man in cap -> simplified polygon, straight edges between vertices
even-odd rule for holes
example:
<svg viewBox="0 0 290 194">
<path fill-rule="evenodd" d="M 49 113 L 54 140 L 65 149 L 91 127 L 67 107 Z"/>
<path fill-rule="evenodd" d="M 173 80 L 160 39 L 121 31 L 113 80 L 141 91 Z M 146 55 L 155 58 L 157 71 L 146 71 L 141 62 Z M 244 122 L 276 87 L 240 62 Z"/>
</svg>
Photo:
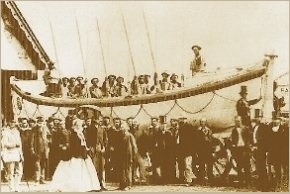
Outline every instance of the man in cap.
<svg viewBox="0 0 290 194">
<path fill-rule="evenodd" d="M 213 158 L 212 154 L 213 150 L 212 145 L 212 139 L 213 139 L 212 135 L 212 131 L 207 125 L 207 119 L 203 117 L 200 121 L 200 126 L 198 127 L 198 131 L 199 147 L 198 151 L 199 167 L 199 174 L 198 178 L 200 179 L 201 183 L 205 183 L 205 176 L 207 176 L 209 183 L 212 183 L 213 177 Z"/>
<path fill-rule="evenodd" d="M 34 128 L 32 133 L 31 142 L 31 152 L 35 159 L 35 182 L 37 183 L 44 184 L 45 174 L 47 166 L 47 161 L 49 153 L 49 148 L 50 138 L 51 134 L 48 128 L 46 127 L 44 118 L 40 116 L 41 117 L 37 117 L 37 124 Z"/>
<path fill-rule="evenodd" d="M 236 108 L 238 116 L 240 116 L 242 120 L 242 124 L 250 128 L 251 122 L 250 106 L 255 104 L 261 100 L 262 98 L 261 96 L 259 99 L 247 100 L 248 91 L 247 90 L 247 86 L 241 86 L 241 89 L 240 94 L 241 98 L 238 100 L 236 104 Z"/>
<path fill-rule="evenodd" d="M 109 75 L 109 76 L 105 78 L 105 80 L 102 85 L 102 91 L 104 96 L 107 97 L 113 97 L 114 95 L 114 91 L 116 76 L 114 75 Z"/>
<path fill-rule="evenodd" d="M 63 77 L 62 80 L 62 89 L 61 87 L 62 91 L 62 97 L 67 97 L 69 93 L 69 87 L 68 89 L 69 83 L 69 78 L 65 77 Z"/>
<path fill-rule="evenodd" d="M 137 77 L 139 76 L 134 76 L 132 81 L 130 85 L 130 91 L 132 95 L 136 95 L 140 94 L 139 87 L 140 89 L 139 78 L 141 76 Z"/>
<path fill-rule="evenodd" d="M 171 86 L 170 84 L 172 90 L 176 89 L 181 87 L 181 83 L 179 81 L 178 83 L 177 77 L 178 79 L 178 75 L 177 75 L 174 73 L 173 73 L 170 78 L 170 82 Z"/>
<path fill-rule="evenodd" d="M 206 64 L 204 60 L 204 59 L 200 53 L 201 47 L 197 45 L 194 45 L 193 44 L 192 49 L 194 53 L 194 58 L 190 65 L 190 69 L 192 72 L 192 76 L 193 76 L 198 72 L 203 72 L 205 69 Z"/>
<path fill-rule="evenodd" d="M 77 81 L 76 78 L 72 77 L 71 79 L 70 77 L 70 83 L 68 87 L 69 91 L 68 96 L 74 98 L 76 98 L 78 95 L 77 87 L 79 83 L 78 79 Z"/>
<path fill-rule="evenodd" d="M 22 177 L 23 171 L 23 163 L 22 144 L 20 134 L 17 128 L 15 119 L 13 120 L 9 123 L 9 127 L 3 129 L 5 130 L 2 133 L 2 138 L 1 142 L 2 146 L 1 153 L 1 158 L 7 170 L 7 175 L 9 190 L 11 192 L 18 192 L 19 190 L 19 185 Z"/>
<path fill-rule="evenodd" d="M 94 78 L 92 79 L 91 80 L 91 84 L 92 84 L 89 89 L 91 98 L 98 98 L 96 99 L 102 98 L 103 95 L 101 89 L 98 84 L 99 83 L 99 79 L 98 78 Z"/>
<path fill-rule="evenodd" d="M 162 78 L 160 81 L 160 87 L 162 91 L 170 90 L 171 86 L 170 82 L 168 80 L 169 75 L 166 71 L 161 74 Z"/>
<path fill-rule="evenodd" d="M 79 82 L 78 85 L 76 87 L 77 98 L 88 98 L 90 94 L 87 83 L 87 79 L 81 79 L 82 77 L 80 78 L 79 76 L 78 81 Z"/>
<path fill-rule="evenodd" d="M 117 82 L 114 88 L 114 96 L 117 97 L 124 96 L 128 95 L 128 89 L 124 84 L 124 78 L 120 76 L 116 79 Z"/>
<path fill-rule="evenodd" d="M 251 136 L 250 131 L 248 127 L 242 125 L 242 118 L 239 116 L 235 116 L 235 126 L 233 130 L 232 131 L 231 137 L 232 143 L 232 149 L 233 157 L 235 160 L 237 164 L 237 169 L 239 181 L 239 185 L 242 186 L 245 184 L 249 186 L 251 180 L 250 171 L 250 152 Z"/>
</svg>

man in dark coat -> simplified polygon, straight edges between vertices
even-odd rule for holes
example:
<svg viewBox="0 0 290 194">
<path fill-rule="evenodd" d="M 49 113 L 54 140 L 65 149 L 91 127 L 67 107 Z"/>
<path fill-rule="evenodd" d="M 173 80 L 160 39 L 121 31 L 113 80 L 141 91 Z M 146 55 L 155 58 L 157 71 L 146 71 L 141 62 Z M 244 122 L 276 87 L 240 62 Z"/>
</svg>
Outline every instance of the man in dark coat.
<svg viewBox="0 0 290 194">
<path fill-rule="evenodd" d="M 121 133 L 122 135 L 118 138 L 122 138 L 120 140 L 120 144 L 117 148 L 116 146 L 116 151 L 120 152 L 119 156 L 120 156 L 118 161 L 120 165 L 120 170 L 121 174 L 120 181 L 120 189 L 123 190 L 129 190 L 132 185 L 132 174 L 133 160 L 137 152 L 137 147 L 136 142 L 134 136 L 127 130 L 129 130 L 128 126 L 125 123 L 121 125 Z"/>
<path fill-rule="evenodd" d="M 237 164 L 237 170 L 239 179 L 239 183 L 241 187 L 245 182 L 246 186 L 250 184 L 250 153 L 251 135 L 249 130 L 250 129 L 245 126 L 242 125 L 242 120 L 240 116 L 236 116 L 235 119 L 235 127 L 232 131 L 231 137 L 232 141 L 232 148 L 233 156 Z"/>
<path fill-rule="evenodd" d="M 275 172 L 274 176 L 271 181 L 274 185 L 276 187 L 277 185 L 278 187 L 281 182 L 282 169 L 283 157 L 284 152 L 283 150 L 284 128 L 281 124 L 281 119 L 279 118 L 274 118 L 272 123 L 269 124 L 268 133 L 268 142 L 271 142 L 271 144 L 268 144 L 268 149 L 269 153 L 268 155 L 270 163 L 274 168 Z"/>
<path fill-rule="evenodd" d="M 33 174 L 33 160 L 31 152 L 30 145 L 32 130 L 28 123 L 28 119 L 27 118 L 23 118 L 19 127 L 22 144 L 23 155 L 24 159 L 23 171 L 24 179 L 28 181 L 29 180 L 32 178 Z"/>
<path fill-rule="evenodd" d="M 86 130 L 86 135 L 87 145 L 90 149 L 90 155 L 91 157 L 97 172 L 100 183 L 101 188 L 102 190 L 106 190 L 105 180 L 105 153 L 107 148 L 108 140 L 107 132 L 105 128 L 102 124 L 102 116 L 99 116 L 99 118 L 94 118 L 92 125 L 88 126 Z"/>
<path fill-rule="evenodd" d="M 49 138 L 51 135 L 49 130 L 46 126 L 43 117 L 38 117 L 37 120 L 37 124 L 34 128 L 32 133 L 31 142 L 31 152 L 35 159 L 35 182 L 43 184 L 44 182 L 45 176 L 45 172 L 47 167 L 47 163 L 49 152 L 49 148 L 50 138 Z"/>
<path fill-rule="evenodd" d="M 267 176 L 266 161 L 267 143 L 268 145 L 267 134 L 267 130 L 268 128 L 266 124 L 262 122 L 262 116 L 263 115 L 259 114 L 254 116 L 256 117 L 256 118 L 252 120 L 251 128 L 251 132 L 252 144 L 253 145 L 252 149 L 253 155 L 255 159 L 255 164 L 258 176 L 258 183 L 257 188 L 261 190 L 262 191 L 267 191 L 268 185 Z"/>
<path fill-rule="evenodd" d="M 251 123 L 250 106 L 255 104 L 261 100 L 263 98 L 261 97 L 258 99 L 256 99 L 248 101 L 247 98 L 247 94 L 248 94 L 247 90 L 247 86 L 241 86 L 241 90 L 240 92 L 241 98 L 237 101 L 236 106 L 236 108 L 238 116 L 240 116 L 242 120 L 242 124 L 248 127 L 250 127 Z"/>
<path fill-rule="evenodd" d="M 212 183 L 213 179 L 213 156 L 212 154 L 213 150 L 212 145 L 213 147 L 212 140 L 213 142 L 212 130 L 207 126 L 207 122 L 206 118 L 202 118 L 200 121 L 200 125 L 198 128 L 198 136 L 200 144 L 198 155 L 199 163 L 199 178 L 202 184 L 203 183 L 205 182 L 205 176 L 206 174 L 209 182 L 210 183 Z"/>
<path fill-rule="evenodd" d="M 188 123 L 186 117 L 180 117 L 179 120 L 179 131 L 180 145 L 181 155 L 183 159 L 184 163 L 184 164 L 181 169 L 183 173 L 184 171 L 184 179 L 186 184 L 190 185 L 192 182 L 193 174 L 192 163 L 194 158 L 193 158 L 196 153 L 194 150 L 196 146 L 195 147 L 196 140 L 195 142 L 196 136 L 196 132 L 193 127 L 193 126 Z"/>
<path fill-rule="evenodd" d="M 108 146 L 109 162 L 110 168 L 109 166 L 110 171 L 108 172 L 112 181 L 118 181 L 118 177 L 120 177 L 120 165 L 119 160 L 120 156 L 120 152 L 117 151 L 117 149 L 121 144 L 121 139 L 122 133 L 120 130 L 121 126 L 121 122 L 120 118 L 114 118 L 113 121 L 113 126 L 110 127 L 107 133 L 108 133 Z"/>
</svg>

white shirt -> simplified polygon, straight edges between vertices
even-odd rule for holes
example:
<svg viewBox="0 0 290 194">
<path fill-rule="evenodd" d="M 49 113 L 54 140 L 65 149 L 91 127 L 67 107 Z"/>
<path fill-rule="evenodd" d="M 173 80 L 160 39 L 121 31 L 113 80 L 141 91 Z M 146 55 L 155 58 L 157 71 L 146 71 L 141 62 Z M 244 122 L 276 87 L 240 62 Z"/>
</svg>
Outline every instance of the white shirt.
<svg viewBox="0 0 290 194">
<path fill-rule="evenodd" d="M 242 129 L 240 128 L 236 128 L 238 133 L 238 138 L 237 147 L 241 147 L 245 146 L 245 143 L 243 139 L 242 134 L 241 135 Z"/>
<path fill-rule="evenodd" d="M 260 126 L 256 125 L 253 132 L 253 143 L 256 144 L 257 142 L 257 135 L 258 127 Z"/>
<path fill-rule="evenodd" d="M 273 126 L 272 129 L 273 132 L 278 132 L 279 128 L 279 124 L 278 126 Z"/>
</svg>

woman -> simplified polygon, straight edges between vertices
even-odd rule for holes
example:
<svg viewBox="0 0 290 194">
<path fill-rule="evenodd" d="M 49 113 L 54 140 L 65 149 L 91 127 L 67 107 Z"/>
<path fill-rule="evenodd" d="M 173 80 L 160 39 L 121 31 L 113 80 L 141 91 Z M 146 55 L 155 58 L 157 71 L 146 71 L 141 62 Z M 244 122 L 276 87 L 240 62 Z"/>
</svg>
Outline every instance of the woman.
<svg viewBox="0 0 290 194">
<path fill-rule="evenodd" d="M 73 122 L 73 131 L 70 136 L 69 140 L 69 144 L 62 144 L 65 145 L 69 145 L 68 147 L 64 146 L 65 150 L 67 150 L 70 154 L 69 160 L 65 161 L 65 159 L 60 161 L 53 176 L 51 184 L 51 191 L 74 192 L 96 191 L 101 189 L 97 174 L 97 173 L 91 159 L 87 154 L 87 150 L 88 150 L 83 132 L 83 127 L 84 121 L 79 119 L 75 115 Z"/>
</svg>

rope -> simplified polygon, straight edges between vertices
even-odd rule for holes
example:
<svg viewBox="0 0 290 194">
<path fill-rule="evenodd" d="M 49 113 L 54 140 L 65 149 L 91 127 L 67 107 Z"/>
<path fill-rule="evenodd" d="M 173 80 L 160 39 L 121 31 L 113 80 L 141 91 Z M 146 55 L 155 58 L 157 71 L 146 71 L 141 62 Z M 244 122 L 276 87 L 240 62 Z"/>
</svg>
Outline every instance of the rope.
<svg viewBox="0 0 290 194">
<path fill-rule="evenodd" d="M 78 38 L 80 49 L 82 64 L 83 66 L 84 76 L 86 76 L 86 69 L 85 71 L 86 67 L 85 69 L 84 59 L 83 52 L 82 48 L 80 35 L 78 22 L 76 16 L 75 19 L 77 30 Z"/>
<path fill-rule="evenodd" d="M 237 101 L 229 98 L 228 98 L 216 93 L 216 91 L 213 91 L 213 93 L 219 97 L 229 101 L 235 102 Z"/>
<path fill-rule="evenodd" d="M 66 117 L 61 111 L 60 107 L 58 107 L 56 112 L 51 115 L 57 115 L 58 112 L 64 119 Z"/>
<path fill-rule="evenodd" d="M 153 52 L 152 44 L 149 31 L 147 21 L 145 15 L 144 10 L 142 10 L 143 12 L 143 17 L 145 25 L 147 37 L 148 39 L 149 47 L 152 60 L 154 68 L 154 72 L 157 72 L 156 64 L 155 59 Z"/>
<path fill-rule="evenodd" d="M 96 16 L 97 29 L 99 37 L 99 39 L 101 50 L 103 62 L 105 74 L 107 77 L 107 72 L 105 59 L 103 49 L 102 43 L 100 30 L 99 25 L 98 19 Z"/>
<path fill-rule="evenodd" d="M 25 102 L 22 98 L 23 110 L 24 110 L 27 117 L 30 118 L 31 118 L 28 113 L 25 103 Z"/>
<path fill-rule="evenodd" d="M 125 32 L 127 41 L 128 42 L 128 46 L 130 57 L 131 63 L 133 67 L 134 75 L 135 77 L 136 73 L 136 70 L 134 61 L 132 53 L 132 51 L 130 43 L 127 29 L 124 16 L 123 12 L 121 11 L 122 20 L 124 27 Z"/>
<path fill-rule="evenodd" d="M 143 109 L 143 110 L 147 116 L 151 117 L 155 117 L 149 113 L 144 107 L 143 104 L 139 107 L 142 109 Z M 162 115 L 166 116 L 172 111 L 176 104 L 176 100 L 175 102 L 171 108 L 164 114 Z"/>
<path fill-rule="evenodd" d="M 39 115 L 39 116 L 43 116 L 43 115 L 40 110 L 39 107 L 39 105 L 37 105 L 36 109 L 32 116 L 32 118 L 35 117 L 35 116 L 38 111 Z"/>
<path fill-rule="evenodd" d="M 211 99 L 204 107 L 197 111 L 193 112 L 189 111 L 185 109 L 180 105 L 179 105 L 177 100 L 176 99 L 175 103 L 180 109 L 189 114 L 196 114 L 202 111 L 210 105 L 213 100 L 215 96 L 215 95 L 214 91 Z"/>
<path fill-rule="evenodd" d="M 138 115 L 139 115 L 142 109 L 142 107 L 141 105 L 137 112 L 134 116 L 132 116 L 134 120 Z M 124 119 L 119 116 L 114 110 L 112 107 L 112 114 L 113 112 L 116 116 L 117 117 L 121 119 L 122 121 L 126 121 L 126 118 Z"/>
</svg>

